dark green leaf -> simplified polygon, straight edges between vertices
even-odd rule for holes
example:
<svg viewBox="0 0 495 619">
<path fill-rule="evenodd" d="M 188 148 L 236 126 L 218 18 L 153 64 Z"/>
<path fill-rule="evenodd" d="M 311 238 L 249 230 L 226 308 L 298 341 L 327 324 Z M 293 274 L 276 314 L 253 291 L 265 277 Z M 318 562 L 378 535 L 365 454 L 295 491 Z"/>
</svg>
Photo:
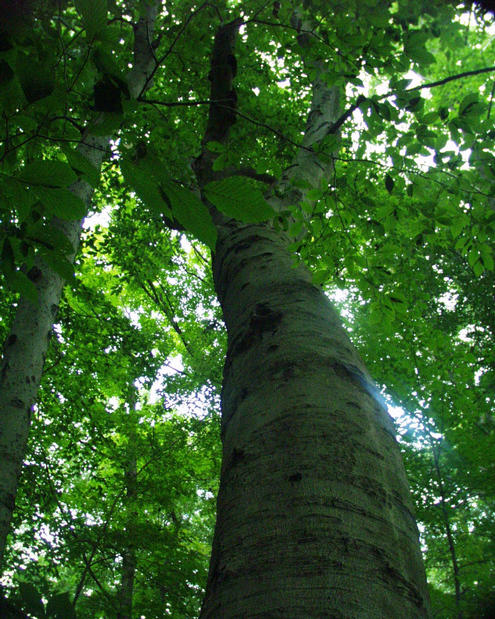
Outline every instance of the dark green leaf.
<svg viewBox="0 0 495 619">
<path fill-rule="evenodd" d="M 57 249 L 66 254 L 70 254 L 74 252 L 74 249 L 68 239 L 59 228 L 57 228 L 50 224 L 39 221 L 27 229 L 27 238 L 32 242 L 49 249 Z"/>
<path fill-rule="evenodd" d="M 76 9 L 81 16 L 83 24 L 89 38 L 93 38 L 107 26 L 107 0 L 76 0 L 74 2 Z"/>
<path fill-rule="evenodd" d="M 93 187 L 97 187 L 99 182 L 100 174 L 99 170 L 90 163 L 79 151 L 67 148 L 64 151 L 69 163 L 74 171 L 84 177 Z"/>
<path fill-rule="evenodd" d="M 77 176 L 70 166 L 66 163 L 56 160 L 38 160 L 28 164 L 22 169 L 18 178 L 23 181 L 31 185 L 40 185 L 48 187 L 65 187 L 71 184 L 77 180 Z"/>
<path fill-rule="evenodd" d="M 64 279 L 69 282 L 73 281 L 75 279 L 74 272 L 74 267 L 72 263 L 68 261 L 66 257 L 60 253 L 45 250 L 41 250 L 40 253 L 44 263 L 51 268 L 54 272 L 58 274 Z"/>
<path fill-rule="evenodd" d="M 37 62 L 24 53 L 19 53 L 17 59 L 16 72 L 23 91 L 26 98 L 29 103 L 33 103 L 48 96 L 53 92 L 55 85 L 53 74 L 50 66 Z"/>
<path fill-rule="evenodd" d="M 46 208 L 49 213 L 61 219 L 68 220 L 75 220 L 82 219 L 86 214 L 87 208 L 83 200 L 67 189 L 59 189 L 40 186 L 35 188 L 35 193 Z"/>
</svg>

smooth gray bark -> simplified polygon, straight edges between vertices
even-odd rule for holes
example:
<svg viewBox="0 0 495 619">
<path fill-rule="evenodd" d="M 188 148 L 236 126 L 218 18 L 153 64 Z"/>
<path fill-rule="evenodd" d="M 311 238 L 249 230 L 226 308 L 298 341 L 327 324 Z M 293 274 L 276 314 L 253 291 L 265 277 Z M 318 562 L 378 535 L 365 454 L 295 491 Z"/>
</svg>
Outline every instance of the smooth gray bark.
<svg viewBox="0 0 495 619">
<path fill-rule="evenodd" d="M 229 335 L 222 396 L 223 460 L 216 526 L 206 598 L 201 617 L 301 617 L 428 617 L 425 576 L 405 473 L 392 422 L 371 380 L 324 293 L 313 285 L 304 267 L 294 268 L 292 258 L 281 235 L 264 225 L 244 225 L 231 222 L 221 228 L 214 261 L 215 281 Z"/>
<path fill-rule="evenodd" d="M 39 292 L 39 303 L 35 304 L 23 298 L 19 299 L 16 313 L 9 333 L 5 341 L 0 369 L 0 566 L 2 561 L 6 540 L 15 503 L 15 498 L 29 431 L 31 416 L 40 383 L 51 330 L 58 308 L 64 283 L 63 279 L 38 259 L 33 282 Z M 155 64 L 151 46 L 151 40 L 154 24 L 161 2 L 155 2 L 147 7 L 135 30 L 134 53 L 134 65 L 128 76 L 128 83 L 131 96 L 138 96 L 147 83 Z M 95 167 L 99 169 L 110 138 L 90 135 L 85 136 L 78 148 L 79 152 Z M 66 258 L 73 262 L 78 247 L 82 221 L 63 221 L 55 218 L 51 224 L 61 229 L 75 250 Z M 83 199 L 89 210 L 93 189 L 85 180 L 80 180 L 69 188 L 74 194 Z"/>
<path fill-rule="evenodd" d="M 429 617 L 426 580 L 404 467 L 392 422 L 374 384 L 323 291 L 311 283 L 311 276 L 304 266 L 294 267 L 294 257 L 289 250 L 290 239 L 269 224 L 245 224 L 228 219 L 213 210 L 219 236 L 212 261 L 215 286 L 228 332 L 228 347 L 222 387 L 222 431 L 223 455 L 216 524 L 206 593 L 200 619 L 263 617 L 301 619 L 321 617 L 344 618 Z M 315 144 L 332 130 L 338 100 L 335 90 L 316 80 L 303 146 Z M 278 187 L 287 186 L 287 174 L 306 179 L 315 188 L 330 173 L 331 161 L 323 162 L 311 151 L 303 147 Z M 218 29 L 212 56 L 212 67 L 224 66 L 234 47 L 236 22 Z M 227 131 L 212 103 L 204 142 L 226 139 Z M 214 156 L 205 151 L 195 164 L 200 185 L 211 179 Z M 212 99 L 225 98 L 232 87 L 232 76 L 212 79 Z M 293 192 L 287 202 L 294 204 Z"/>
</svg>

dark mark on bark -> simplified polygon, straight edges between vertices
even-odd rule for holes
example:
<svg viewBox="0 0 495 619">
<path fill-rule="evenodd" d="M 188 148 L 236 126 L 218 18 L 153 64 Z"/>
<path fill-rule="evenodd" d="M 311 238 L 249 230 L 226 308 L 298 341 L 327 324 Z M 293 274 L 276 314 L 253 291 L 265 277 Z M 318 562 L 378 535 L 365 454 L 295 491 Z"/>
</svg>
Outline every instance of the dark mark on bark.
<svg viewBox="0 0 495 619">
<path fill-rule="evenodd" d="M 40 280 L 42 276 L 42 271 L 38 268 L 39 267 L 33 266 L 28 273 L 27 276 L 32 282 L 35 282 Z"/>
</svg>

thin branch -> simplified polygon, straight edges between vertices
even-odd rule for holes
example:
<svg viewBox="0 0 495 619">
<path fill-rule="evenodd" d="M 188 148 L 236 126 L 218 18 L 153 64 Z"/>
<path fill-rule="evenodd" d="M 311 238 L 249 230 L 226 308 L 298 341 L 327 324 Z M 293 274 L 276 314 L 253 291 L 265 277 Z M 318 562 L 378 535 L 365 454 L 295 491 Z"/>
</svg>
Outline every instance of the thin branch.
<svg viewBox="0 0 495 619">
<path fill-rule="evenodd" d="M 489 120 L 491 115 L 491 110 L 493 105 L 493 101 L 495 93 L 495 80 L 493 80 L 492 87 L 490 95 L 488 108 L 487 113 L 487 120 Z"/>
<path fill-rule="evenodd" d="M 495 72 L 495 66 L 491 67 L 487 67 L 480 69 L 463 72 L 455 75 L 446 77 L 441 80 L 420 85 L 408 89 L 404 92 L 409 92 L 439 86 L 455 80 L 461 79 L 461 78 L 490 72 Z M 383 95 L 380 99 L 389 97 L 397 93 L 390 93 L 387 95 Z"/>
<path fill-rule="evenodd" d="M 184 22 L 182 27 L 172 41 L 168 49 L 159 59 L 155 59 L 155 66 L 152 70 L 145 83 L 138 98 L 146 91 L 160 65 L 164 62 L 171 53 L 177 42 L 184 32 L 193 18 L 202 10 L 208 6 L 215 9 L 218 13 L 218 9 L 213 5 L 208 2 L 204 2 L 203 4 L 190 14 Z"/>
<path fill-rule="evenodd" d="M 361 104 L 366 101 L 378 101 L 402 94 L 397 91 L 391 91 L 393 92 L 386 93 L 378 97 L 371 98 L 363 95 L 359 95 L 355 103 L 349 107 L 329 129 L 327 133 L 332 134 L 337 132 L 344 123 Z M 495 72 L 495 66 L 493 67 L 487 67 L 480 69 L 463 72 L 455 75 L 449 76 L 440 80 L 419 85 L 405 90 L 405 93 L 411 92 L 443 85 L 449 82 L 471 76 L 491 72 Z"/>
<path fill-rule="evenodd" d="M 208 105 L 212 103 L 216 103 L 215 101 L 209 100 L 185 101 L 178 101 L 170 102 L 144 98 L 140 96 L 137 100 L 141 102 L 146 103 L 153 105 L 157 105 L 169 107 L 188 106 L 204 105 Z"/>
</svg>

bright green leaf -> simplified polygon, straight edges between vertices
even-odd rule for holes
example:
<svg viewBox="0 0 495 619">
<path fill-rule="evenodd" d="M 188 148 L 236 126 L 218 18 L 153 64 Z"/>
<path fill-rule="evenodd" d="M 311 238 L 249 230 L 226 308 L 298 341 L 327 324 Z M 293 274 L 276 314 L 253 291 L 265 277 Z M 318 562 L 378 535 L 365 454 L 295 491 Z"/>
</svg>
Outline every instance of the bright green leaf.
<svg viewBox="0 0 495 619">
<path fill-rule="evenodd" d="M 252 223 L 266 221 L 272 218 L 275 214 L 272 208 L 265 200 L 260 190 L 255 187 L 252 181 L 244 177 L 238 176 L 234 176 L 218 181 L 210 182 L 205 188 L 205 192 L 207 199 L 226 215 L 233 218 L 246 223 Z"/>
<path fill-rule="evenodd" d="M 126 160 L 120 162 L 120 167 L 126 181 L 144 203 L 152 210 L 165 215 L 172 219 L 171 207 L 165 201 L 160 192 L 159 186 L 157 181 L 154 182 L 150 175 L 134 164 Z"/>
<path fill-rule="evenodd" d="M 161 190 L 167 195 L 171 205 L 173 215 L 183 226 L 200 240 L 213 249 L 216 243 L 217 233 L 209 212 L 206 206 L 188 189 L 176 184 L 172 181 L 165 178 L 162 173 L 161 184 Z"/>
</svg>

